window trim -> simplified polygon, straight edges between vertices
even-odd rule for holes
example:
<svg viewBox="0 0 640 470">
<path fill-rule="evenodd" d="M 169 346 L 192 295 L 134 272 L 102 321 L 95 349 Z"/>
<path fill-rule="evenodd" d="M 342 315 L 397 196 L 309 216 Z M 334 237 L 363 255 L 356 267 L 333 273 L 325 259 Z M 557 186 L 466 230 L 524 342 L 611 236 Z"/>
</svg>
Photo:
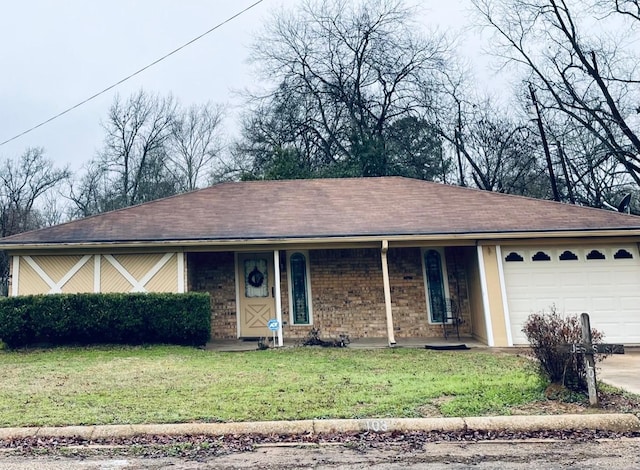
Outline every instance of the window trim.
<svg viewBox="0 0 640 470">
<path fill-rule="evenodd" d="M 313 326 L 313 315 L 310 270 L 310 262 L 308 250 L 287 250 L 286 257 L 287 286 L 289 307 L 289 321 L 291 326 Z M 305 257 L 307 302 L 308 302 L 308 313 L 309 319 L 308 323 L 294 323 L 293 300 L 293 286 L 291 274 L 291 265 L 290 260 L 292 256 L 299 253 Z"/>
<path fill-rule="evenodd" d="M 425 255 L 427 251 L 434 250 L 440 254 L 441 267 L 445 300 L 450 298 L 450 293 L 448 281 L 447 263 L 446 260 L 445 251 L 443 247 L 425 247 L 421 249 L 421 262 L 423 282 L 425 293 L 425 298 L 427 318 L 430 325 L 442 325 L 443 323 L 447 324 L 451 322 L 433 322 L 430 309 L 429 293 L 425 261 Z"/>
</svg>

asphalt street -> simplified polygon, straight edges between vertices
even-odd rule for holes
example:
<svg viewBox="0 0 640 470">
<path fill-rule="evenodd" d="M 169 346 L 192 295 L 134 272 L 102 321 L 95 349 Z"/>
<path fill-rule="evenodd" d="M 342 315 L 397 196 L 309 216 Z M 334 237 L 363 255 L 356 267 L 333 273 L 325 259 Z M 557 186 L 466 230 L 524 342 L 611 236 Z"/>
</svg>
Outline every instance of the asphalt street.
<svg viewBox="0 0 640 470">
<path fill-rule="evenodd" d="M 258 447 L 255 451 L 230 454 L 193 460 L 163 457 L 159 458 L 95 457 L 77 459 L 55 456 L 25 457 L 0 456 L 0 470 L 99 470 L 168 469 L 177 470 L 206 469 L 239 470 L 260 469 L 333 469 L 340 468 L 370 470 L 430 469 L 441 470 L 456 470 L 461 469 L 496 470 L 500 469 L 529 470 L 533 468 L 558 469 L 613 469 L 628 470 L 640 468 L 640 438 L 593 441 L 543 441 L 537 440 L 467 443 L 432 443 L 419 450 L 408 452 L 402 449 L 386 446 L 363 450 L 334 445 L 292 446 L 272 446 Z"/>
</svg>

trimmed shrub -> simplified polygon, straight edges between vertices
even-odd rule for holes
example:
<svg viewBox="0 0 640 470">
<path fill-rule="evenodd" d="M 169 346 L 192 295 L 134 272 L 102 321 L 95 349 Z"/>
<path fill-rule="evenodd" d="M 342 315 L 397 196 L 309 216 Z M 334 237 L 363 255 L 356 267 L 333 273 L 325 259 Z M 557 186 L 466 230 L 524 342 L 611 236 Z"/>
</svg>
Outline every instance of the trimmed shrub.
<svg viewBox="0 0 640 470">
<path fill-rule="evenodd" d="M 530 344 L 532 354 L 538 361 L 541 374 L 554 384 L 560 384 L 570 390 L 577 392 L 587 391 L 586 372 L 582 355 L 570 353 L 562 348 L 563 345 L 582 342 L 582 331 L 580 319 L 578 315 L 561 316 L 556 310 L 555 306 L 552 306 L 549 313 L 544 312 L 532 314 L 527 318 L 522 330 L 525 334 Z M 592 328 L 592 341 L 595 345 L 602 342 L 604 334 Z M 603 360 L 605 356 L 599 354 L 594 357 L 598 361 Z"/>
<path fill-rule="evenodd" d="M 186 345 L 203 345 L 210 339 L 210 303 L 208 294 L 200 293 L 171 294 L 163 293 L 128 294 L 115 293 L 111 294 L 69 294 L 11 297 L 0 300 L 0 339 L 11 348 L 43 343 L 52 345 L 75 344 L 129 344 L 164 343 Z"/>
</svg>

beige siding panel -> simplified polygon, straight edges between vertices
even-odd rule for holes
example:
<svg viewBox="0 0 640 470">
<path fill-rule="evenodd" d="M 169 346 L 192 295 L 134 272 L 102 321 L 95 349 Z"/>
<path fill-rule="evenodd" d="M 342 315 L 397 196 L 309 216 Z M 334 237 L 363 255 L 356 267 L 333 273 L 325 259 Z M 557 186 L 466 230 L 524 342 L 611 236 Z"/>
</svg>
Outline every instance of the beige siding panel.
<svg viewBox="0 0 640 470">
<path fill-rule="evenodd" d="M 21 258 L 20 265 L 18 295 L 26 295 L 47 294 L 50 290 L 49 286 L 33 269 L 28 263 Z"/>
<path fill-rule="evenodd" d="M 88 293 L 93 292 L 94 266 L 94 257 L 91 257 L 82 267 L 62 288 L 62 293 Z"/>
<path fill-rule="evenodd" d="M 31 257 L 54 282 L 58 283 L 62 277 L 64 277 L 83 256 L 33 256 Z"/>
<path fill-rule="evenodd" d="M 178 285 L 177 272 L 177 260 L 174 254 L 159 271 L 145 286 L 146 290 L 150 292 L 167 292 L 176 293 Z"/>
<path fill-rule="evenodd" d="M 164 255 L 166 253 L 158 253 L 156 254 L 121 255 L 114 255 L 114 257 L 136 280 L 140 281 L 154 266 Z"/>
<path fill-rule="evenodd" d="M 505 321 L 504 306 L 500 282 L 500 278 L 498 264 L 502 260 L 498 260 L 495 246 L 482 246 L 487 286 L 487 290 L 493 335 L 494 346 L 499 347 L 508 346 L 508 341 Z"/>
<path fill-rule="evenodd" d="M 78 262 L 82 260 L 82 255 L 42 255 L 32 256 L 33 261 L 56 283 L 68 274 Z M 142 253 L 140 254 L 122 254 L 113 256 L 133 278 L 139 281 L 167 254 L 163 253 Z M 145 290 L 153 292 L 178 292 L 177 258 L 175 254 L 171 256 L 162 267 L 146 285 Z M 133 285 L 102 255 L 100 266 L 100 292 L 131 292 Z M 43 294 L 49 293 L 51 288 L 27 262 L 21 258 L 19 278 L 18 295 Z M 94 292 L 94 268 L 95 258 L 93 256 L 61 287 L 62 293 Z"/>
<path fill-rule="evenodd" d="M 100 292 L 106 293 L 115 292 L 130 292 L 133 286 L 112 266 L 110 262 L 103 257 L 101 261 L 101 281 Z"/>
</svg>

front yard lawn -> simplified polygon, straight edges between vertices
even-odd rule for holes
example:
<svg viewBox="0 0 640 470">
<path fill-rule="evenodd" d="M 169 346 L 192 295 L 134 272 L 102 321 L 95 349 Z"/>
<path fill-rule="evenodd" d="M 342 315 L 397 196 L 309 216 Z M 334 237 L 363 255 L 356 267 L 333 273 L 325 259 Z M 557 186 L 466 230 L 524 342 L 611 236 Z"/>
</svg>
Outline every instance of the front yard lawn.
<svg viewBox="0 0 640 470">
<path fill-rule="evenodd" d="M 510 354 L 469 351 L 434 351 L 415 349 L 385 349 L 375 350 L 292 348 L 276 350 L 224 353 L 181 347 L 102 347 L 0 352 L 0 427 L 17 426 L 238 421 L 328 418 L 418 417 L 428 415 L 471 416 L 509 413 L 510 407 L 522 405 L 541 399 L 545 385 L 537 377 L 529 360 Z"/>
</svg>

